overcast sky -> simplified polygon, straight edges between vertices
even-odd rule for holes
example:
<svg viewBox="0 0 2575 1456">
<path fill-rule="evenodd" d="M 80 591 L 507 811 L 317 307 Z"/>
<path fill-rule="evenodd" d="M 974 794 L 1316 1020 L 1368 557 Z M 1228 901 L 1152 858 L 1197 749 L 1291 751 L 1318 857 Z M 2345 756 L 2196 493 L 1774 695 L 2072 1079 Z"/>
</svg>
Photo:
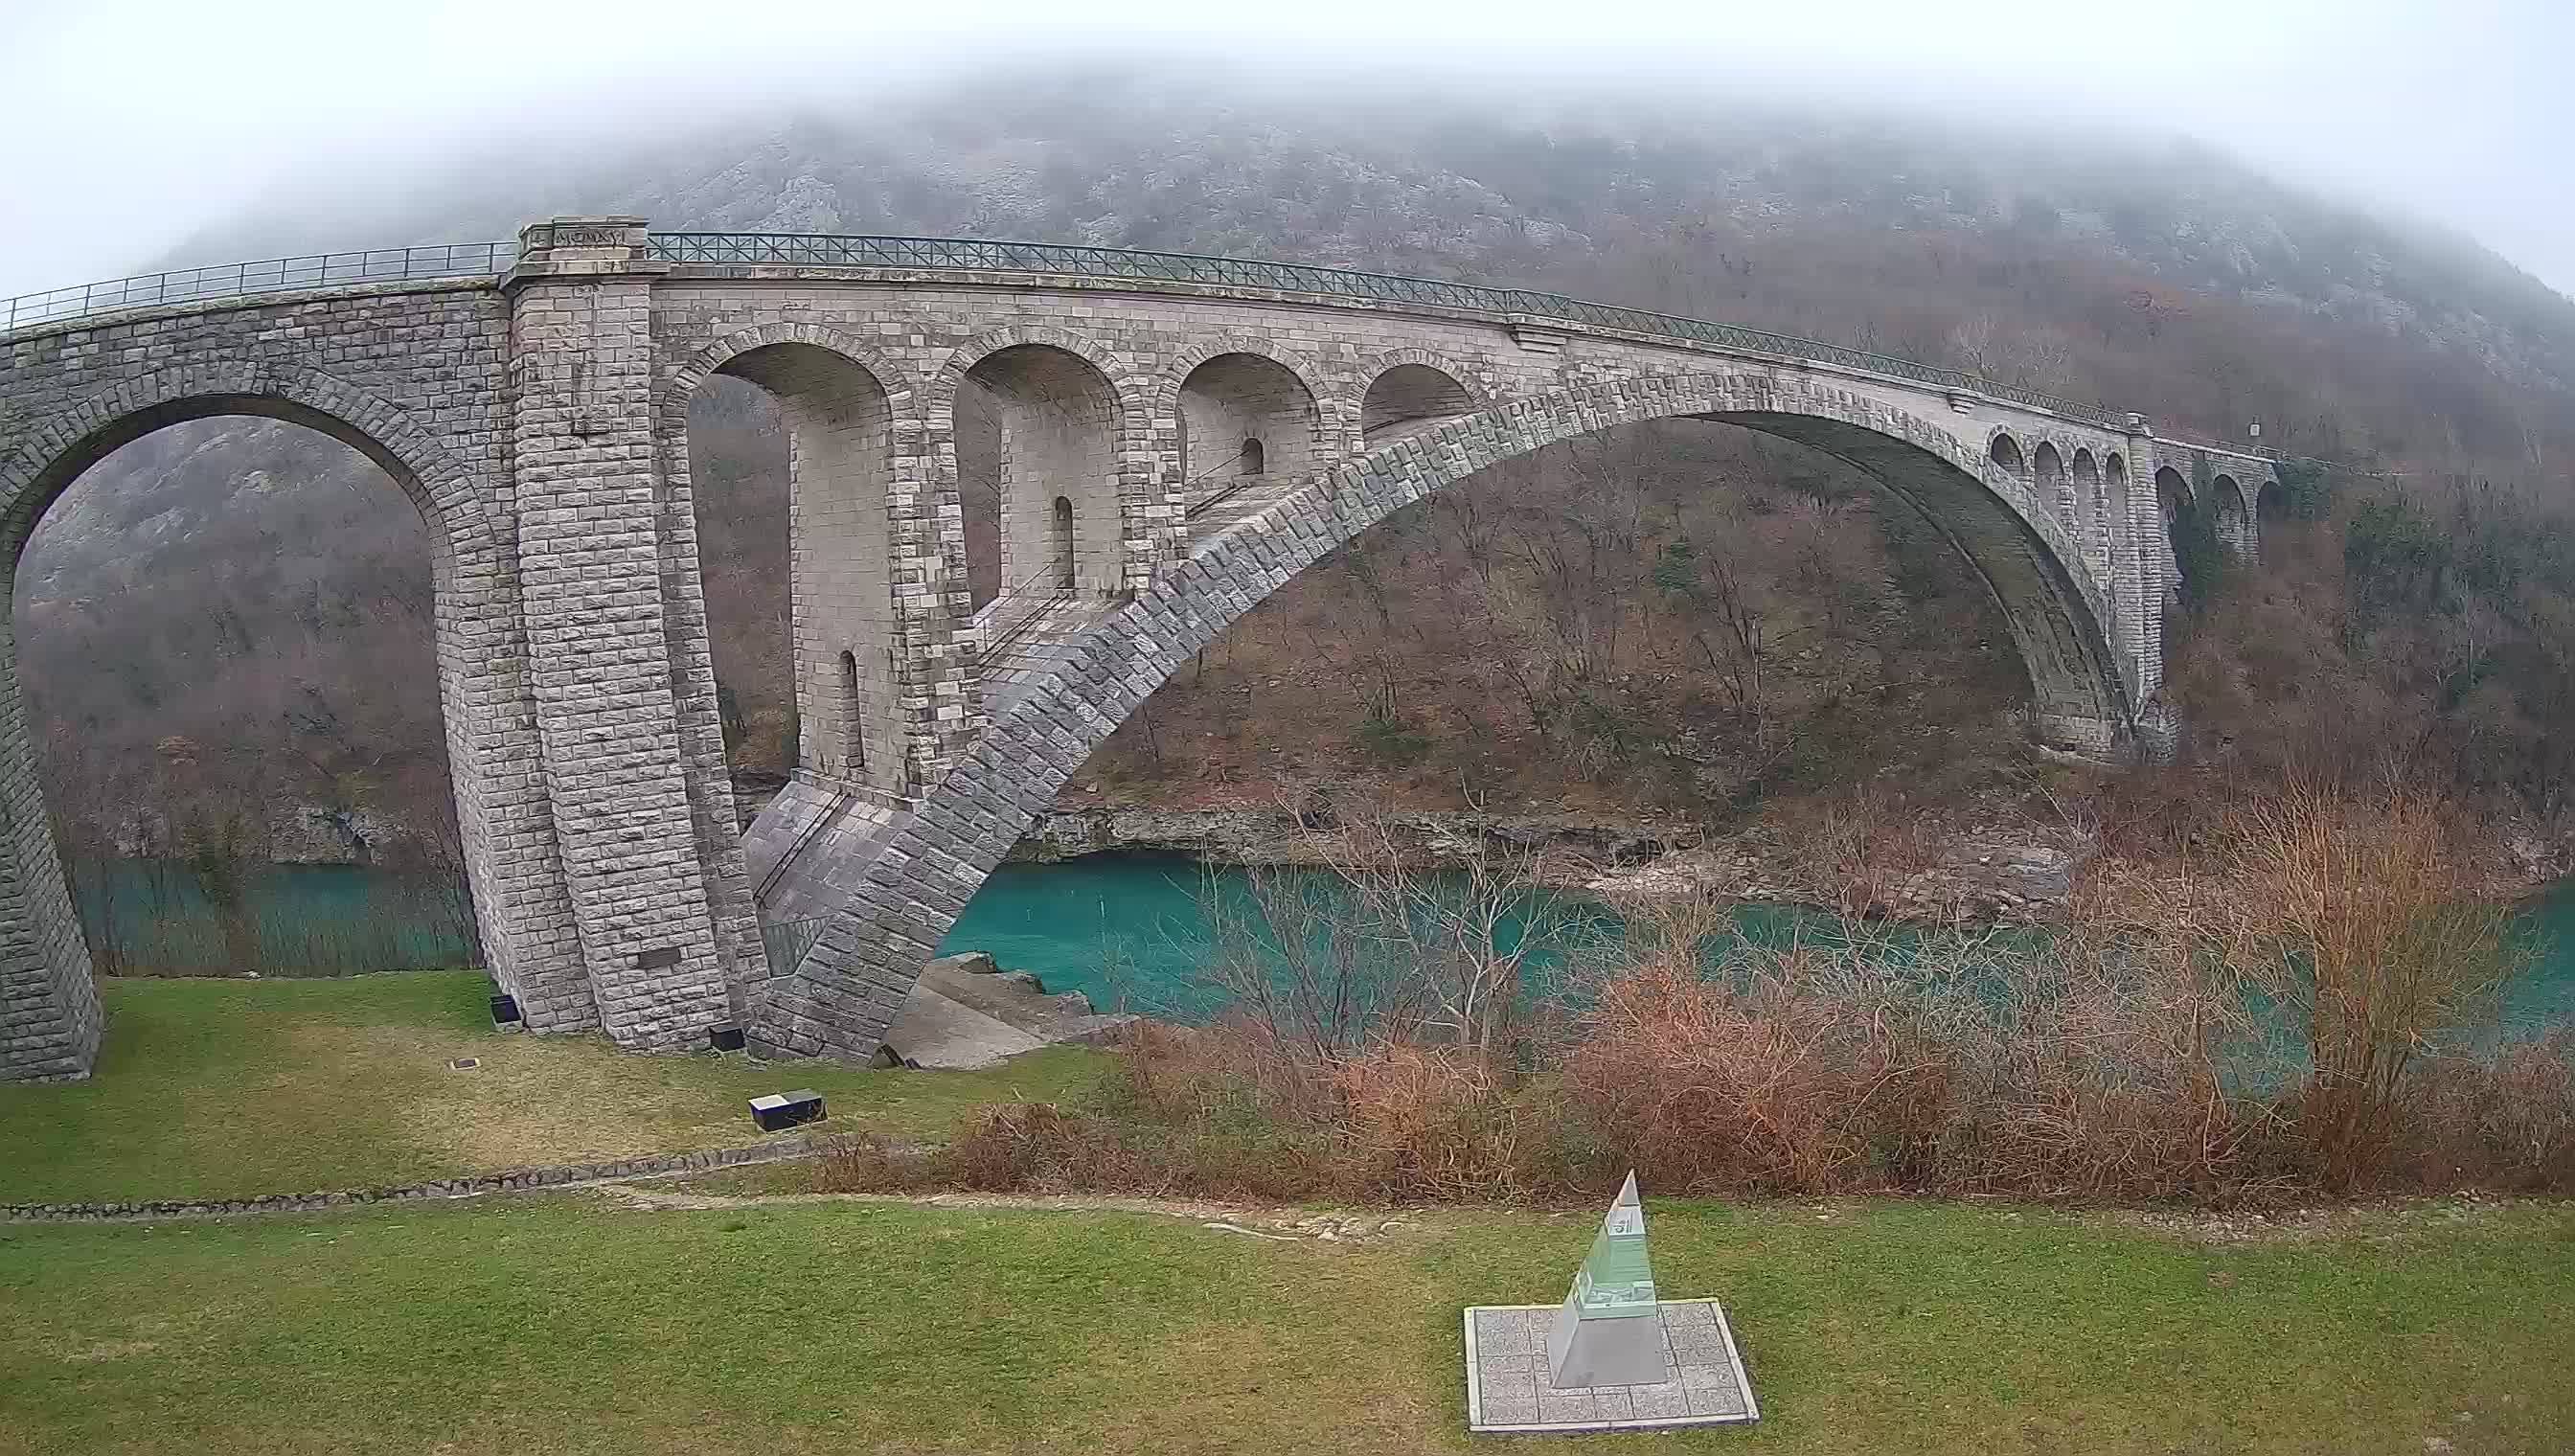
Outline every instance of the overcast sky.
<svg viewBox="0 0 2575 1456">
<path fill-rule="evenodd" d="M 7 109 L 0 196 L 0 296 L 123 274 L 281 185 L 359 165 L 392 177 L 500 130 L 542 146 L 547 124 L 569 117 L 591 126 L 818 94 L 863 95 L 873 86 L 1057 51 L 1166 50 L 1310 69 L 1589 76 L 1713 95 L 1752 85 L 2014 115 L 2044 125 L 2076 120 L 2167 130 L 2211 142 L 2270 172 L 2461 229 L 2569 295 L 2575 284 L 2575 0 L 2146 0 L 2131 6 L 2039 0 L 1833 0 L 1823 3 L 1380 0 L 1004 3 L 759 0 L 755 3 L 560 0 L 0 0 L 0 101 Z"/>
</svg>

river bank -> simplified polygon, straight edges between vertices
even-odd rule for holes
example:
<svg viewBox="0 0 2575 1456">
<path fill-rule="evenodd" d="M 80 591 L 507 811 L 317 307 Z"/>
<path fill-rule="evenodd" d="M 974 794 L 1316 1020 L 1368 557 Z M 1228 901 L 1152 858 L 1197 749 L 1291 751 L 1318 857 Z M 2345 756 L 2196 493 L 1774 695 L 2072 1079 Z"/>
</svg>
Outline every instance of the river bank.
<svg viewBox="0 0 2575 1456">
<path fill-rule="evenodd" d="M 1414 810 L 1371 814 L 1362 825 L 1344 825 L 1325 810 L 1098 806 L 1055 809 L 1043 815 L 1009 855 L 1012 864 L 1050 864 L 1107 854 L 1181 855 L 1229 867 L 1323 867 L 1388 858 L 1410 869 L 1455 869 L 1477 862 L 1526 865 L 1541 882 L 1622 902 L 1694 895 L 1939 923 L 2036 923 L 2064 910 L 2076 870 L 2093 850 L 2085 835 L 1988 814 L 1820 824 L 1811 836 L 1794 837 L 1771 824 L 1719 835 L 1689 823 L 1620 821 L 1574 816 Z"/>
<path fill-rule="evenodd" d="M 1916 812 L 1834 806 L 1789 826 L 1766 819 L 1729 832 L 1681 821 L 1419 809 L 1372 811 L 1358 825 L 1340 823 L 1329 808 L 1165 807 L 1098 803 L 1059 807 L 1042 814 L 1006 859 L 1012 865 L 1056 864 L 1103 855 L 1183 856 L 1216 866 L 1316 868 L 1387 860 L 1413 869 L 1456 869 L 1478 862 L 1524 865 L 1541 883 L 1629 903 L 1689 895 L 1932 924 L 2043 924 L 2066 914 L 2077 874 L 2100 850 L 2098 834 L 2067 821 L 2043 822 L 2004 800 Z M 2575 834 L 2517 818 L 2492 822 L 2482 858 L 2491 892 L 2506 899 L 2530 896 L 2575 873 Z"/>
</svg>

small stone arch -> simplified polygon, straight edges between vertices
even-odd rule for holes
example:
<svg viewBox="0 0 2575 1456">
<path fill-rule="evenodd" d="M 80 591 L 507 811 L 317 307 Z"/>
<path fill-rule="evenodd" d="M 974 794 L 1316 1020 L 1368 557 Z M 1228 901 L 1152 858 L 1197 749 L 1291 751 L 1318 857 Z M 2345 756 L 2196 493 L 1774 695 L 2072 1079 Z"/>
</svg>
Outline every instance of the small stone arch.
<svg viewBox="0 0 2575 1456">
<path fill-rule="evenodd" d="M 2191 590 L 2185 563 L 2187 542 L 2197 531 L 2198 501 L 2187 476 L 2169 465 L 2158 468 L 2154 479 L 2159 517 L 2163 528 L 2155 558 L 2159 563 L 2161 595 L 2170 602 Z"/>
<path fill-rule="evenodd" d="M 2054 513 L 2060 525 L 2071 535 L 2076 532 L 2075 502 L 2066 478 L 2063 455 L 2053 441 L 2040 440 L 2030 456 L 2031 473 L 2038 509 Z"/>
<path fill-rule="evenodd" d="M 2073 524 L 2075 537 L 2087 563 L 2097 572 L 2103 569 L 2107 560 L 2107 545 L 2101 475 L 2097 461 L 2089 447 L 2077 447 L 2071 459 L 2070 471 L 2074 508 Z"/>
<path fill-rule="evenodd" d="M 1452 360 L 1428 350 L 1409 348 L 1389 351 L 1364 362 L 1354 373 L 1345 410 L 1351 422 L 1351 435 L 1361 450 L 1383 442 L 1388 430 L 1403 431 L 1418 428 L 1419 424 L 1490 407 L 1492 396 L 1470 373 Z M 1371 420 L 1371 398 L 1377 400 L 1379 410 L 1394 404 L 1378 391 L 1393 376 L 1421 388 L 1422 397 L 1400 403 L 1402 408 L 1425 408 L 1432 411 Z M 1420 375 L 1398 375 L 1399 371 L 1423 371 Z"/>
<path fill-rule="evenodd" d="M 1241 354 L 1268 362 L 1292 376 L 1315 406 L 1318 418 L 1326 414 L 1323 407 L 1333 396 L 1325 385 L 1326 373 L 1311 357 L 1297 350 L 1280 348 L 1275 341 L 1245 334 L 1228 334 L 1198 344 L 1175 355 L 1156 381 L 1152 403 L 1152 420 L 1158 429 L 1173 427 L 1180 396 L 1190 376 L 1202 366 L 1225 355 Z M 1332 421 L 1322 418 L 1321 426 L 1328 435 L 1334 430 Z M 1342 449 L 1337 441 L 1326 441 L 1325 448 Z"/>
<path fill-rule="evenodd" d="M 2126 463 L 2120 452 L 2106 452 L 2102 459 L 2103 494 L 2102 535 L 2115 599 L 2124 603 L 2134 601 L 2126 586 L 2135 580 L 2135 567 L 2131 542 L 2131 507 Z"/>
<path fill-rule="evenodd" d="M 662 407 L 667 411 L 675 408 L 684 416 L 699 387 L 738 357 L 776 344 L 800 344 L 839 356 L 869 374 L 887 397 L 896 421 L 911 424 L 916 382 L 906 369 L 864 341 L 837 329 L 803 322 L 778 322 L 743 330 L 714 341 L 668 373 L 662 391 Z"/>
<path fill-rule="evenodd" d="M 1996 429 L 1991 434 L 1986 445 L 1986 460 L 2017 478 L 2027 474 L 2026 458 L 2017 439 L 2006 430 Z"/>
<path fill-rule="evenodd" d="M 1149 437 L 1145 402 L 1152 390 L 1116 367 L 1115 359 L 1088 339 L 1052 328 L 1016 327 L 991 331 L 954 351 L 925 391 L 929 427 L 941 445 L 937 466 L 939 516 L 960 523 L 954 554 L 963 562 L 966 552 L 958 396 L 981 371 L 1006 403 L 999 418 L 1000 585 L 994 602 L 974 610 L 980 614 L 1011 610 L 1000 599 L 1031 599 L 1051 581 L 1052 500 L 1061 493 L 1074 502 L 1082 593 L 1099 599 L 1134 590 L 1149 577 L 1163 546 L 1149 522 L 1146 508 L 1157 496 L 1133 447 Z M 1041 469 L 1032 464 L 1039 441 L 1048 445 L 1053 463 Z"/>
<path fill-rule="evenodd" d="M 1299 474 L 1338 453 L 1328 447 L 1321 407 L 1305 375 L 1266 353 L 1231 348 L 1211 352 L 1176 378 L 1170 378 L 1157 421 L 1168 431 L 1171 464 L 1166 476 L 1178 493 L 1177 505 L 1187 514 L 1233 493 L 1254 476 Z"/>
<path fill-rule="evenodd" d="M 1064 330 L 1038 326 L 1014 326 L 990 330 L 957 347 L 931 376 L 922 396 L 925 415 L 934 428 L 942 428 L 953 418 L 957 393 L 976 366 L 997 353 L 1025 346 L 1042 346 L 1073 355 L 1093 367 L 1110 386 L 1118 406 L 1114 421 L 1122 454 L 1130 442 L 1142 438 L 1148 418 L 1150 390 L 1093 339 Z"/>
<path fill-rule="evenodd" d="M 2249 561 L 2256 555 L 2252 513 L 2244 491 L 2232 474 L 2220 474 L 2214 478 L 2211 487 L 2213 528 L 2220 544 L 2235 561 Z"/>
<path fill-rule="evenodd" d="M 917 513 L 918 484 L 897 463 L 918 453 L 911 379 L 878 351 L 840 331 L 800 321 L 784 321 L 738 331 L 712 343 L 670 373 L 660 394 L 666 472 L 675 501 L 695 502 L 689 439 L 690 405 L 708 379 L 733 376 L 762 390 L 779 409 L 788 437 L 789 636 L 800 769 L 876 788 L 900 788 L 908 774 L 910 728 L 902 712 L 904 645 L 910 638 L 893 560 L 904 517 Z M 681 570 L 669 586 L 684 595 L 703 586 Z"/>
</svg>

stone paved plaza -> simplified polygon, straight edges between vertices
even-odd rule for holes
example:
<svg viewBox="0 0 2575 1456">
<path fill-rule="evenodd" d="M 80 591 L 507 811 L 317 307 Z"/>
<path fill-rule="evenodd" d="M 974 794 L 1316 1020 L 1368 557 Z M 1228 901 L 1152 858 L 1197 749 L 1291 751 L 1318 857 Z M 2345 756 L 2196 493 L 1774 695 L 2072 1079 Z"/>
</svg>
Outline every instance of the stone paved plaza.
<svg viewBox="0 0 2575 1456">
<path fill-rule="evenodd" d="M 1717 1300 L 1661 1301 L 1659 1311 L 1672 1378 L 1660 1384 L 1563 1388 L 1549 1384 L 1545 1342 L 1558 1305 L 1476 1306 L 1465 1310 L 1464 1338 L 1469 1430 L 1485 1432 L 1581 1432 L 1750 1422 L 1758 1419 L 1758 1409 L 1729 1327 Z"/>
</svg>

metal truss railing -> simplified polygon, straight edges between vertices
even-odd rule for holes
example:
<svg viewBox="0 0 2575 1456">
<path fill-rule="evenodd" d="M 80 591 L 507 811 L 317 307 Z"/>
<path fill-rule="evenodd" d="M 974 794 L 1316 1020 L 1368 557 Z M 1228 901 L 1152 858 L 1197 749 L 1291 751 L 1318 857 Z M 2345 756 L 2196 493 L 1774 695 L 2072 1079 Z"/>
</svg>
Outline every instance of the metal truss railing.
<svg viewBox="0 0 2575 1456">
<path fill-rule="evenodd" d="M 284 292 L 381 283 L 498 277 L 515 263 L 520 251 L 516 242 L 492 242 L 306 255 L 150 274 L 0 299 L 0 330 L 163 305 L 206 302 Z"/>
<path fill-rule="evenodd" d="M 2043 409 L 2105 428 L 2125 429 L 2125 415 L 1956 371 L 1865 351 L 1743 327 L 1583 301 L 1560 295 L 1284 263 L 1066 245 L 907 237 L 656 232 L 648 245 L 655 259 L 689 265 L 1038 273 L 1130 281 L 1194 284 L 1521 317 L 1870 372 Z"/>
</svg>

